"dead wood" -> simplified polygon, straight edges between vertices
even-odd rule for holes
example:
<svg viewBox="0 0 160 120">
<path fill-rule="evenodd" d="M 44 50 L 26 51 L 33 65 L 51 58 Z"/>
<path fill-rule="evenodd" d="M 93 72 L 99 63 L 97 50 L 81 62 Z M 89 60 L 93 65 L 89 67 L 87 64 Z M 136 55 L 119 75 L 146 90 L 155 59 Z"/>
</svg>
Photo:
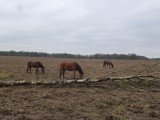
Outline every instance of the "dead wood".
<svg viewBox="0 0 160 120">
<path fill-rule="evenodd" d="M 26 80 L 18 81 L 8 81 L 0 80 L 0 86 L 12 86 L 27 85 L 60 85 L 65 84 L 80 83 L 86 83 L 95 82 L 99 82 L 109 80 L 122 80 L 127 79 L 127 80 L 135 78 L 140 79 L 142 77 L 154 77 L 152 78 L 156 77 L 157 78 L 156 76 L 152 75 L 135 75 L 137 76 L 132 76 L 116 77 L 101 77 L 96 79 L 92 79 L 89 77 L 83 79 L 79 79 L 75 80 L 76 79 L 70 80 L 61 80 L 45 81 L 37 81 L 39 80 L 31 81 L 24 81 Z"/>
</svg>

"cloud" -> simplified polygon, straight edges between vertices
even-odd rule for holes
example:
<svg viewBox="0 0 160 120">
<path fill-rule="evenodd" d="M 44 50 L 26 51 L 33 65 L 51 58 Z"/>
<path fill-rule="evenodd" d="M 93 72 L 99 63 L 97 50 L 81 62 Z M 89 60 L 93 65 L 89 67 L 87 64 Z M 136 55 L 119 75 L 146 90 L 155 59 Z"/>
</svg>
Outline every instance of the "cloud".
<svg viewBox="0 0 160 120">
<path fill-rule="evenodd" d="M 111 53 L 120 53 L 124 54 L 133 53 L 140 54 L 149 57 L 160 57 L 158 52 L 160 41 L 159 43 L 160 34 L 157 32 L 160 31 L 160 7 L 159 9 L 160 4 L 159 0 L 149 1 L 151 0 L 136 0 L 132 1 L 124 0 L 119 1 L 117 0 L 53 0 L 29 0 L 25 1 L 17 0 L 14 1 L 10 0 L 0 0 L 0 34 L 1 50 L 25 50 L 42 51 L 51 53 L 54 52 L 56 53 L 63 52 L 78 54 Z"/>
</svg>

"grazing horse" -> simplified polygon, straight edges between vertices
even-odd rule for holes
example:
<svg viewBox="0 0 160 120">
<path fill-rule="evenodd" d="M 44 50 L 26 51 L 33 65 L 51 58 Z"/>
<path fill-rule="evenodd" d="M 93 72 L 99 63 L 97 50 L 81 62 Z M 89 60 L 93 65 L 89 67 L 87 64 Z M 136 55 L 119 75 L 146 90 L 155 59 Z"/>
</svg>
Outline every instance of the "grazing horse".
<svg viewBox="0 0 160 120">
<path fill-rule="evenodd" d="M 103 68 L 104 67 L 108 66 L 109 68 L 113 68 L 114 66 L 112 62 L 110 61 L 104 60 L 103 64 Z"/>
<path fill-rule="evenodd" d="M 75 79 L 75 75 L 76 71 L 78 71 L 80 75 L 80 78 L 82 78 L 84 74 L 82 70 L 80 65 L 78 63 L 74 62 L 64 62 L 60 64 L 60 73 L 59 77 L 60 79 L 62 74 L 64 79 L 64 76 L 65 70 L 72 71 L 74 71 L 74 75 L 73 79 Z"/>
<path fill-rule="evenodd" d="M 34 68 L 36 68 L 36 75 L 38 72 L 38 68 L 40 67 L 42 71 L 43 75 L 44 74 L 44 70 L 45 68 L 42 64 L 41 62 L 37 61 L 38 62 L 29 61 L 27 64 L 27 74 L 29 71 L 31 75 L 31 70 L 32 66 Z"/>
</svg>

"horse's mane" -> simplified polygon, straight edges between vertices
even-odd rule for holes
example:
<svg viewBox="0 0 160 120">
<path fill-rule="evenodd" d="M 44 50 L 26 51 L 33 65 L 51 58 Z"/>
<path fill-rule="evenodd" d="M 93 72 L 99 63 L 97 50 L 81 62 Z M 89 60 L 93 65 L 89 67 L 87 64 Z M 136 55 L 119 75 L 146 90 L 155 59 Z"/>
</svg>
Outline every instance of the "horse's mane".
<svg viewBox="0 0 160 120">
<path fill-rule="evenodd" d="M 44 68 L 44 67 L 41 62 L 37 61 L 37 65 L 38 63 L 40 67 L 43 68 Z"/>
</svg>

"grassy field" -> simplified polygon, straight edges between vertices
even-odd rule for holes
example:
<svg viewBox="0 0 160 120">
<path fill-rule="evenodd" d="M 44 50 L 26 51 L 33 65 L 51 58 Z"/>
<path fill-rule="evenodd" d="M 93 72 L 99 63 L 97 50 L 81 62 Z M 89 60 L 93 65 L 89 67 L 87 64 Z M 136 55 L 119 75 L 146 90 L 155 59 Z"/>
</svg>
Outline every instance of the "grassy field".
<svg viewBox="0 0 160 120">
<path fill-rule="evenodd" d="M 112 77 L 119 77 L 141 75 L 147 75 L 151 74 L 156 77 L 143 77 L 139 79 L 135 78 L 129 80 L 125 79 L 124 80 L 106 81 L 94 83 L 86 84 L 76 84 L 56 86 L 41 86 L 43 85 L 35 86 L 30 86 L 32 85 L 24 86 L 0 87 L 0 101 L 1 105 L 0 110 L 0 119 L 4 120 L 8 120 L 12 119 L 17 120 L 82 120 L 148 120 L 160 120 L 160 73 L 160 61 L 156 61 L 150 60 L 146 61 L 140 60 L 112 60 L 115 67 L 112 69 L 102 67 L 103 60 L 79 59 L 38 58 L 21 57 L 0 57 L 0 80 L 8 81 L 13 80 L 29 80 L 27 81 L 37 80 L 37 77 L 35 73 L 35 69 L 32 70 L 32 74 L 26 73 L 27 61 L 33 60 L 42 62 L 45 67 L 45 74 L 39 74 L 39 80 L 46 81 L 55 80 L 59 80 L 59 64 L 64 61 L 73 61 L 78 62 L 81 66 L 84 72 L 84 78 L 91 77 L 91 79 L 95 79 L 103 76 Z M 74 73 L 66 71 L 66 79 L 72 79 Z"/>
</svg>

